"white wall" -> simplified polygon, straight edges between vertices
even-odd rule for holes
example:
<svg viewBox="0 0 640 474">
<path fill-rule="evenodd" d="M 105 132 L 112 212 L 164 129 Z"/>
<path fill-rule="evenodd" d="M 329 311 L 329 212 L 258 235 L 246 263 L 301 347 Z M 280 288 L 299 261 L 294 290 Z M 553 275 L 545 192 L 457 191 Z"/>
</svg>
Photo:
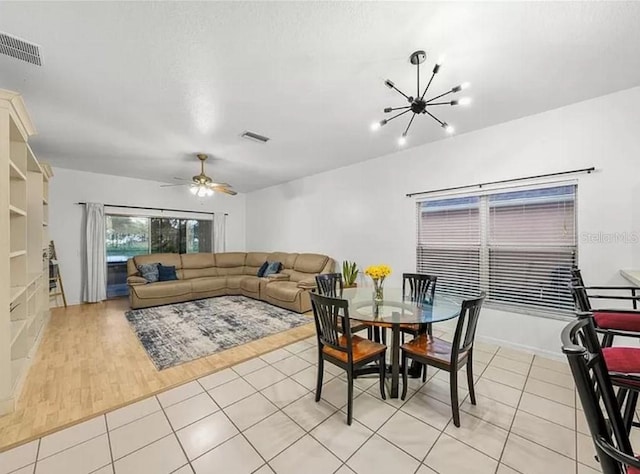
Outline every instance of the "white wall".
<svg viewBox="0 0 640 474">
<path fill-rule="evenodd" d="M 208 212 L 227 212 L 227 251 L 245 251 L 245 194 L 230 196 L 217 194 L 210 198 L 198 198 L 190 194 L 187 187 L 160 188 L 161 183 L 143 180 L 84 172 L 59 168 L 54 168 L 54 176 L 50 183 L 50 237 L 55 243 L 67 299 L 69 304 L 76 304 L 80 303 L 81 287 L 81 271 L 80 244 L 82 217 L 82 206 L 76 205 L 77 202 L 98 202 L 106 204 L 144 206 Z"/>
<path fill-rule="evenodd" d="M 640 268 L 640 243 L 631 234 L 640 237 L 640 88 L 635 88 L 429 144 L 247 194 L 247 250 L 309 251 L 329 254 L 339 260 L 355 260 L 361 267 L 374 263 L 388 263 L 395 271 L 395 284 L 399 283 L 400 273 L 415 269 L 415 200 L 405 197 L 405 193 L 596 166 L 597 173 L 578 176 L 578 223 L 580 236 L 619 233 L 628 233 L 629 242 L 611 243 L 582 241 L 579 246 L 579 263 L 589 284 L 624 283 L 618 273 L 621 268 Z M 559 353 L 559 332 L 565 322 L 492 310 L 484 310 L 478 335 L 543 352 Z"/>
</svg>

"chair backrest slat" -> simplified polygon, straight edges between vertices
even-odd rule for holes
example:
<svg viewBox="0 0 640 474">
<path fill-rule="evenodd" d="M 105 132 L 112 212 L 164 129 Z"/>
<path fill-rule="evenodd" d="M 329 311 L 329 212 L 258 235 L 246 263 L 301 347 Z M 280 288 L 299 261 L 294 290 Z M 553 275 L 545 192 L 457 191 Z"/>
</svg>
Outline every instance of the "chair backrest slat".
<svg viewBox="0 0 640 474">
<path fill-rule="evenodd" d="M 418 302 L 431 301 L 433 300 L 435 290 L 437 281 L 437 276 L 414 273 L 404 273 L 403 276 L 402 291 L 403 297 L 409 298 L 412 301 Z"/>
<path fill-rule="evenodd" d="M 461 311 L 457 323 L 452 345 L 454 349 L 452 353 L 453 361 L 456 361 L 459 354 L 465 353 L 471 350 L 473 346 L 480 313 L 485 296 L 484 291 L 478 298 L 463 300 L 461 307 Z"/>
<path fill-rule="evenodd" d="M 324 296 L 312 291 L 310 295 L 319 346 L 327 346 L 345 352 L 352 353 L 352 338 L 349 318 L 348 301 L 341 299 Z M 342 334 L 346 340 L 346 345 L 340 343 L 340 337 Z"/>
<path fill-rule="evenodd" d="M 319 295 L 336 298 L 341 297 L 344 285 L 342 275 L 341 273 L 328 273 L 324 274 L 320 274 L 315 277 Z"/>
<path fill-rule="evenodd" d="M 589 429 L 594 440 L 598 440 L 607 444 L 622 455 L 633 456 L 633 451 L 622 418 L 619 404 L 616 398 L 611 379 L 602 352 L 591 313 L 579 313 L 577 319 L 566 326 L 562 332 L 562 351 L 567 357 Z M 620 460 L 613 457 L 602 449 L 596 442 L 595 448 L 604 474 L 620 474 L 626 472 Z"/>
</svg>

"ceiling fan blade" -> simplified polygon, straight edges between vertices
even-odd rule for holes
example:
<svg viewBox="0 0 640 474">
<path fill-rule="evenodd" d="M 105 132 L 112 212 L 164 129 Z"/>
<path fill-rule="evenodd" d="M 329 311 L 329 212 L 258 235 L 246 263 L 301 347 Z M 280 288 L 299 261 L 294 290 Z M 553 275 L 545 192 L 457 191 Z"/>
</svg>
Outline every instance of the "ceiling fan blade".
<svg viewBox="0 0 640 474">
<path fill-rule="evenodd" d="M 186 186 L 189 184 L 185 183 L 181 183 L 179 184 L 168 184 L 160 185 L 160 187 L 171 187 L 182 186 Z"/>
<path fill-rule="evenodd" d="M 192 179 L 191 178 L 187 178 L 173 177 L 173 179 L 183 181 L 192 181 Z"/>
<path fill-rule="evenodd" d="M 217 187 L 213 189 L 216 191 L 217 191 L 230 195 L 237 195 L 237 192 L 231 189 L 224 187 Z"/>
<path fill-rule="evenodd" d="M 227 183 L 220 183 L 212 182 L 208 184 L 211 187 L 231 187 L 231 185 Z"/>
</svg>

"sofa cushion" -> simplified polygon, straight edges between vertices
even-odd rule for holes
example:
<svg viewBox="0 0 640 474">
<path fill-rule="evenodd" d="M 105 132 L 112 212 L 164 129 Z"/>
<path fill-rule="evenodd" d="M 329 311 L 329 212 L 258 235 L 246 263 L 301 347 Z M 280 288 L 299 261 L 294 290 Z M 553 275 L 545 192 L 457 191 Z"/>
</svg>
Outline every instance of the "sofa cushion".
<svg viewBox="0 0 640 474">
<path fill-rule="evenodd" d="M 236 276 L 245 275 L 245 268 L 247 267 L 241 266 L 239 267 L 220 267 L 216 268 L 218 275 L 223 276 Z M 251 274 L 254 275 L 257 273 L 257 269 L 256 271 Z"/>
<path fill-rule="evenodd" d="M 219 276 L 218 268 L 214 267 L 210 267 L 206 268 L 188 268 L 181 270 L 183 279 L 188 279 L 208 277 L 212 277 Z"/>
<path fill-rule="evenodd" d="M 231 275 L 226 277 L 226 287 L 232 289 L 238 289 L 241 287 L 241 283 L 243 279 L 248 278 L 254 278 L 258 279 L 255 277 L 244 275 Z"/>
<path fill-rule="evenodd" d="M 289 281 L 276 281 L 267 285 L 266 290 L 267 296 L 279 300 L 289 302 L 293 302 L 303 290 L 297 287 L 297 283 Z"/>
<path fill-rule="evenodd" d="M 267 259 L 269 262 L 278 261 L 283 264 L 283 268 L 288 269 L 293 269 L 298 254 L 296 253 L 273 252 L 273 253 L 268 254 Z"/>
<path fill-rule="evenodd" d="M 182 268 L 182 264 L 181 259 L 179 254 L 169 253 L 159 253 L 155 254 L 148 254 L 135 256 L 134 258 L 136 266 L 143 264 L 155 263 L 159 263 L 166 266 L 175 266 L 177 270 Z"/>
<path fill-rule="evenodd" d="M 260 278 L 253 276 L 246 276 L 240 279 L 240 288 L 247 291 L 254 293 L 259 293 L 260 282 Z"/>
<path fill-rule="evenodd" d="M 215 267 L 216 263 L 214 254 L 210 253 L 194 253 L 190 254 L 181 254 L 182 268 L 185 269 L 200 269 L 204 268 Z"/>
<path fill-rule="evenodd" d="M 264 252 L 248 252 L 246 255 L 245 265 L 249 267 L 260 267 L 263 263 L 267 261 L 267 257 L 268 253 Z"/>
<path fill-rule="evenodd" d="M 144 279 L 151 283 L 157 282 L 159 279 L 159 263 L 147 263 L 138 265 L 138 269 L 140 273 Z"/>
<path fill-rule="evenodd" d="M 167 266 L 159 265 L 158 268 L 159 276 L 158 281 L 173 281 L 178 279 L 176 273 L 176 268 L 173 266 Z"/>
<path fill-rule="evenodd" d="M 329 257 L 324 255 L 305 253 L 307 254 L 299 254 L 296 260 L 293 269 L 299 272 L 308 273 L 320 273 L 328 262 Z"/>
<path fill-rule="evenodd" d="M 189 280 L 191 284 L 192 290 L 195 293 L 202 293 L 220 290 L 224 290 L 226 287 L 226 277 L 204 277 L 202 278 L 196 278 Z"/>
<path fill-rule="evenodd" d="M 219 253 L 215 255 L 216 266 L 220 268 L 238 267 L 242 267 L 245 265 L 246 253 L 242 252 L 229 252 L 225 253 Z"/>
<path fill-rule="evenodd" d="M 191 283 L 187 281 L 175 280 L 177 281 L 159 282 L 147 285 L 133 286 L 131 288 L 140 299 L 162 298 L 186 295 L 191 293 Z"/>
</svg>

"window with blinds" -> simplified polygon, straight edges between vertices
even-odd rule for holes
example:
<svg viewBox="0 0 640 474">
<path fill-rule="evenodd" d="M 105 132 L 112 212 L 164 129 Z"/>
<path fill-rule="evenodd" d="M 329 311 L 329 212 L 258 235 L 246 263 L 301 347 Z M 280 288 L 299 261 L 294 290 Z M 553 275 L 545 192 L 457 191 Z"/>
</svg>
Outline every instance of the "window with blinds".
<svg viewBox="0 0 640 474">
<path fill-rule="evenodd" d="M 574 306 L 568 287 L 571 267 L 576 263 L 577 242 L 576 233 L 576 186 L 569 185 L 503 192 L 490 192 L 473 196 L 429 200 L 417 203 L 417 272 L 438 275 L 437 291 L 457 297 L 468 297 L 486 291 L 488 303 L 531 310 L 572 311 Z"/>
</svg>

